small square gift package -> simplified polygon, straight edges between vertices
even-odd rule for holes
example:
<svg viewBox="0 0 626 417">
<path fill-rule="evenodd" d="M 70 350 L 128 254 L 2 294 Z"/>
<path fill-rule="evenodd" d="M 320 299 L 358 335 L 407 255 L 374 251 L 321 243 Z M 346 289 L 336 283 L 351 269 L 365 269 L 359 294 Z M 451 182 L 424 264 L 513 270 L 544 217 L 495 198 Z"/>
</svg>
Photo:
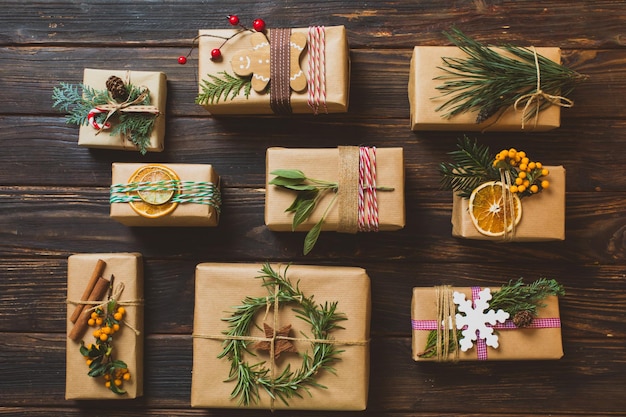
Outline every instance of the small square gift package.
<svg viewBox="0 0 626 417">
<path fill-rule="evenodd" d="M 412 54 L 408 88 L 410 105 L 411 129 L 416 131 L 431 130 L 465 131 L 545 131 L 560 127 L 561 107 L 572 107 L 574 103 L 567 97 L 573 89 L 575 84 L 587 77 L 561 65 L 560 49 L 555 47 L 519 47 L 507 45 L 498 48 L 484 45 L 470 38 L 455 28 L 446 37 L 457 46 L 416 46 Z"/>
<path fill-rule="evenodd" d="M 203 164 L 152 164 L 130 163 L 112 163 L 112 181 L 110 199 L 110 217 L 127 226 L 218 226 L 221 200 L 218 175 L 211 165 Z"/>
<path fill-rule="evenodd" d="M 196 269 L 191 407 L 311 410 L 363 410 L 367 407 L 369 370 L 370 280 L 364 269 L 353 267 L 341 267 L 259 264 L 201 263 Z"/>
<path fill-rule="evenodd" d="M 499 288 L 461 287 L 442 286 L 427 288 L 414 288 L 411 308 L 413 360 L 418 361 L 528 360 L 556 360 L 563 356 L 558 296 L 564 294 L 563 287 L 554 280 L 542 278 L 530 284 L 524 284 L 523 280 L 513 281 Z"/>
<path fill-rule="evenodd" d="M 66 399 L 132 399 L 143 395 L 143 266 L 141 253 L 94 253 L 73 255 L 68 258 L 67 309 L 67 323 L 68 335 L 66 347 Z"/>
<path fill-rule="evenodd" d="M 204 106 L 213 115 L 270 114 L 288 115 L 294 113 L 345 113 L 348 108 L 350 73 L 349 51 L 345 26 L 315 26 L 307 28 L 272 28 L 265 30 L 264 23 L 255 25 L 255 30 L 246 28 L 206 30 L 199 31 L 199 92 L 196 103 Z"/>
<path fill-rule="evenodd" d="M 309 231 L 305 240 L 305 255 L 311 250 L 321 230 L 354 233 L 360 231 L 391 231 L 403 228 L 405 224 L 404 179 L 403 149 L 348 146 L 341 146 L 337 148 L 324 149 L 268 148 L 266 156 L 266 189 L 265 222 L 269 229 L 275 231 Z"/>
<path fill-rule="evenodd" d="M 67 112 L 67 123 L 80 125 L 78 145 L 93 148 L 101 148 L 140 151 L 143 155 L 147 152 L 161 152 L 164 148 L 166 97 L 167 93 L 166 75 L 160 72 L 95 69 L 85 69 L 83 82 L 80 86 L 83 94 L 79 93 L 79 87 L 62 83 L 53 92 L 54 107 Z"/>
<path fill-rule="evenodd" d="M 561 166 L 545 166 L 529 158 L 524 151 L 518 151 L 514 148 L 505 149 L 493 156 L 487 148 L 466 138 L 459 142 L 458 149 L 450 153 L 454 162 L 440 164 L 442 176 L 442 188 L 454 191 L 452 213 L 452 235 L 461 238 L 507 242 L 523 242 L 565 240 L 565 168 Z"/>
</svg>

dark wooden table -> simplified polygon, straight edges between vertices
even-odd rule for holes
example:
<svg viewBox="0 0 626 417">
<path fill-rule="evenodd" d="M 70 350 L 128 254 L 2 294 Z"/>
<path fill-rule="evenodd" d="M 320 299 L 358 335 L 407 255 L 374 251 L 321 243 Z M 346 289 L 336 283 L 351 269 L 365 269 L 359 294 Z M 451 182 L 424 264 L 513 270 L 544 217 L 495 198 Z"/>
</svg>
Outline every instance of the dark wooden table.
<svg viewBox="0 0 626 417">
<path fill-rule="evenodd" d="M 272 261 L 365 267 L 372 279 L 372 345 L 369 407 L 363 415 L 410 416 L 469 415 L 623 415 L 626 411 L 626 240 L 626 48 L 626 4 L 621 1 L 528 1 L 524 0 L 404 1 L 198 1 L 4 1 L 0 11 L 0 320 L 0 414 L 13 416 L 88 415 L 92 416 L 169 415 L 247 416 L 267 413 L 241 410 L 190 409 L 194 266 L 203 261 L 240 262 Z M 450 235 L 451 194 L 439 190 L 437 166 L 462 133 L 410 132 L 407 90 L 409 62 L 413 45 L 445 45 L 441 32 L 454 25 L 484 42 L 562 47 L 565 63 L 591 77 L 571 95 L 577 106 L 563 111 L 562 127 L 549 133 L 493 133 L 472 135 L 493 148 L 515 146 L 547 164 L 564 165 L 567 170 L 566 241 L 553 243 L 501 244 L 456 239 Z M 226 15 L 233 12 L 247 21 L 262 16 L 270 26 L 346 25 L 352 58 L 350 110 L 347 114 L 286 118 L 264 117 L 214 119 L 193 102 L 197 90 L 196 51 L 186 66 L 178 65 L 177 56 L 186 54 L 198 29 L 227 27 Z M 325 233 L 312 254 L 301 257 L 302 234 L 272 233 L 263 225 L 265 153 L 268 146 L 323 147 L 364 144 L 405 148 L 407 226 L 401 232 L 351 235 Z M 561 301 L 565 357 L 560 361 L 443 364 L 416 364 L 411 360 L 409 311 L 412 287 L 448 283 L 459 286 L 494 285 L 522 276 L 531 280 L 543 275 L 561 280 L 568 294 Z M 133 401 L 75 402 L 65 400 L 65 310 L 67 257 L 73 253 L 139 251 L 145 256 L 145 397 Z M 65 125 L 64 116 L 51 108 L 51 89 L 60 82 L 80 83 L 84 67 L 164 71 L 168 78 L 166 152 L 141 157 L 138 153 L 78 148 L 76 127 Z M 128 228 L 109 219 L 108 189 L 112 162 L 212 163 L 221 175 L 225 206 L 219 228 Z M 276 413 L 280 415 L 320 415 L 314 412 Z M 322 415 L 339 417 L 350 413 L 333 412 Z"/>
</svg>

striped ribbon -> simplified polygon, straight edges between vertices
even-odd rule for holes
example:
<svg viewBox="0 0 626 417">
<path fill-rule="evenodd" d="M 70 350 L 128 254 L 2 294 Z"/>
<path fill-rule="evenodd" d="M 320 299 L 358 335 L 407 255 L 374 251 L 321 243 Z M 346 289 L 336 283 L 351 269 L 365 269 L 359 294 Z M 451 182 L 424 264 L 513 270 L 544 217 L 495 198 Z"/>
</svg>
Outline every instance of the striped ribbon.
<svg viewBox="0 0 626 417">
<path fill-rule="evenodd" d="M 530 328 L 536 329 L 549 328 L 561 328 L 561 323 L 560 318 L 534 318 L 530 325 L 521 328 L 516 326 L 511 319 L 507 319 L 504 323 L 498 323 L 492 326 L 488 324 L 486 325 L 498 330 L 510 330 Z M 412 330 L 437 330 L 438 326 L 437 320 L 421 320 L 411 319 Z M 483 338 L 477 337 L 476 345 L 477 351 L 477 356 L 478 360 L 488 360 L 486 340 Z M 471 287 L 473 305 L 479 297 L 480 287 Z"/>
<path fill-rule="evenodd" d="M 379 220 L 378 205 L 376 189 L 376 147 L 359 147 L 359 176 L 358 199 L 358 230 L 364 232 L 379 231 Z"/>
<path fill-rule="evenodd" d="M 307 41 L 309 50 L 309 63 L 307 84 L 308 86 L 308 96 L 307 103 L 316 116 L 320 111 L 321 106 L 324 113 L 329 113 L 326 105 L 325 54 L 325 26 L 313 26 L 308 29 Z"/>
<path fill-rule="evenodd" d="M 183 203 L 189 203 L 210 205 L 220 212 L 221 202 L 221 194 L 219 188 L 211 182 L 170 180 L 150 182 L 138 182 L 114 184 L 110 186 L 110 203 L 120 203 L 137 202 L 142 201 L 141 197 L 136 194 L 127 194 L 127 193 L 143 191 L 172 191 L 176 194 L 168 202 Z"/>
</svg>

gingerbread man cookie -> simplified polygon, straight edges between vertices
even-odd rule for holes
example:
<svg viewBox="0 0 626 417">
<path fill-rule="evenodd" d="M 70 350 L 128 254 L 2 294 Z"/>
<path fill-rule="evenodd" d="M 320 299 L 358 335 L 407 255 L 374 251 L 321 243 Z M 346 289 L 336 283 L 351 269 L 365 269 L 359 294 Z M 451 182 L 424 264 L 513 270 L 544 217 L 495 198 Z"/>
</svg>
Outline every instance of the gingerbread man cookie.
<svg viewBox="0 0 626 417">
<path fill-rule="evenodd" d="M 269 42 L 264 34 L 260 32 L 256 32 L 250 36 L 252 49 L 242 51 L 231 60 L 231 65 L 234 72 L 240 76 L 247 76 L 252 74 L 252 88 L 257 92 L 263 92 L 267 86 L 270 80 L 270 46 Z M 304 73 L 300 66 L 300 56 L 304 50 L 307 44 L 306 35 L 299 33 L 292 33 L 290 37 L 290 86 L 293 91 L 300 92 L 306 89 L 307 83 Z"/>
</svg>

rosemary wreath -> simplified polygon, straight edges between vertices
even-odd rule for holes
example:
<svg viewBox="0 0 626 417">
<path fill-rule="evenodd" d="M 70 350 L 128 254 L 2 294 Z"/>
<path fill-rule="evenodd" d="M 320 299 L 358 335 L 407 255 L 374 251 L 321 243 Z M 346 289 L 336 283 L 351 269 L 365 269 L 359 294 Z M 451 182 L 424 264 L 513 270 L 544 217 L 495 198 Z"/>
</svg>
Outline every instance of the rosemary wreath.
<svg viewBox="0 0 626 417">
<path fill-rule="evenodd" d="M 236 381 L 236 385 L 231 394 L 231 398 L 238 398 L 238 404 L 245 406 L 260 401 L 260 387 L 273 399 L 279 398 L 285 405 L 289 405 L 287 400 L 294 397 L 302 398 L 301 392 L 305 391 L 311 396 L 310 387 L 326 389 L 327 387 L 316 382 L 316 375 L 323 370 L 334 373 L 333 363 L 339 360 L 338 355 L 343 352 L 333 344 L 330 334 L 333 330 L 343 328 L 337 323 L 347 319 L 343 314 L 336 311 L 338 302 L 334 302 L 317 305 L 314 300 L 314 296 L 307 296 L 299 289 L 298 282 L 294 285 L 287 277 L 287 267 L 282 275 L 273 269 L 269 263 L 264 263 L 258 277 L 263 280 L 262 286 L 268 288 L 268 295 L 264 297 L 247 297 L 242 300 L 242 304 L 235 307 L 231 316 L 221 319 L 228 323 L 228 330 L 224 331 L 225 338 L 223 350 L 217 358 L 227 358 L 231 365 L 229 375 L 225 382 Z M 264 361 L 250 365 L 244 358 L 244 351 L 252 354 L 248 349 L 249 340 L 245 340 L 253 323 L 253 319 L 256 313 L 265 309 L 267 304 L 295 303 L 299 306 L 293 309 L 299 319 L 309 323 L 313 338 L 311 345 L 312 353 L 306 352 L 302 354 L 302 366 L 296 370 L 291 370 L 289 364 L 276 378 L 271 375 L 270 368 L 264 367 Z"/>
</svg>

